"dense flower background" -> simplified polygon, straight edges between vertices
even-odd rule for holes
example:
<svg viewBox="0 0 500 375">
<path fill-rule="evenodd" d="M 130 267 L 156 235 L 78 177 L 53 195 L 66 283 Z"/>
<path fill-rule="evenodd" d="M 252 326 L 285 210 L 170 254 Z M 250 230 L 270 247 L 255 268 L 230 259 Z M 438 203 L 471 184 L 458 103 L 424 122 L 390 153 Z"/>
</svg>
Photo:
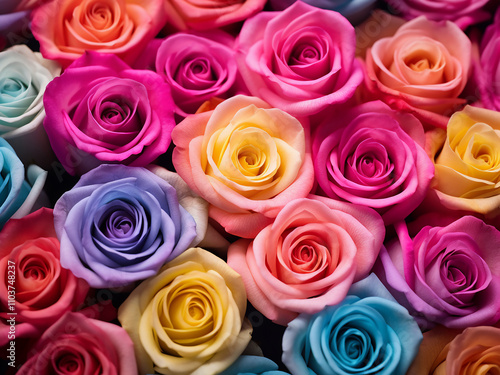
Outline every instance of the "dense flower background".
<svg viewBox="0 0 500 375">
<path fill-rule="evenodd" d="M 499 0 L 242 0 L 187 1 L 183 0 L 3 0 L 0 4 L 0 342 L 2 374 L 211 375 L 327 375 L 334 374 L 437 375 L 483 374 L 500 372 L 500 9 Z"/>
</svg>

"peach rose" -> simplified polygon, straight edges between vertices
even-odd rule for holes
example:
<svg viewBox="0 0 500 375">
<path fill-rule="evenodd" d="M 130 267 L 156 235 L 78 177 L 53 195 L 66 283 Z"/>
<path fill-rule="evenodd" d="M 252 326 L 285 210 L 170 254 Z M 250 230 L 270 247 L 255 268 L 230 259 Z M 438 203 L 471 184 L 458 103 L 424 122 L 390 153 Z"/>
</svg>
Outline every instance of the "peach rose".
<svg viewBox="0 0 500 375">
<path fill-rule="evenodd" d="M 439 199 L 444 206 L 450 209 L 476 212 L 493 217 L 500 214 L 500 112 L 475 107 L 467 106 L 463 111 L 457 112 L 450 118 L 447 129 L 446 137 L 442 146 L 439 145 L 440 137 L 436 137 L 429 133 L 428 138 L 432 147 L 431 157 L 435 164 L 435 174 L 434 189 Z"/>
<path fill-rule="evenodd" d="M 445 127 L 451 111 L 455 108 L 464 104 L 465 100 L 458 97 L 465 88 L 469 74 L 469 69 L 471 62 L 471 42 L 465 33 L 455 24 L 449 21 L 437 22 L 431 21 L 422 16 L 403 24 L 392 37 L 383 38 L 375 42 L 373 46 L 366 52 L 366 73 L 365 82 L 367 93 L 369 98 L 382 100 L 396 109 L 406 110 L 414 114 L 423 121 L 435 126 Z"/>
<path fill-rule="evenodd" d="M 215 375 L 230 366 L 241 354 L 251 339 L 252 328 L 250 323 L 244 319 L 246 308 L 246 293 L 241 277 L 220 258 L 205 250 L 198 248 L 191 248 L 167 264 L 157 275 L 141 283 L 129 296 L 119 309 L 118 318 L 121 324 L 129 334 L 134 344 L 140 375 L 152 374 L 155 370 L 160 373 L 174 375 Z"/>
<path fill-rule="evenodd" d="M 485 326 L 469 327 L 462 332 L 445 328 L 441 326 L 425 333 L 419 352 L 406 375 L 476 375 L 497 374 L 500 370 L 500 358 L 498 354 L 500 350 L 500 328 L 492 326 Z"/>
<path fill-rule="evenodd" d="M 44 57 L 58 61 L 65 67 L 80 56 L 87 50 L 94 50 L 104 53 L 113 53 L 129 64 L 133 63 L 147 43 L 159 32 L 166 22 L 166 16 L 163 0 L 53 0 L 33 10 L 31 16 L 32 22 L 31 27 L 33 34 L 40 44 L 40 50 Z"/>
<path fill-rule="evenodd" d="M 314 179 L 314 174 L 309 146 L 306 141 L 307 132 L 299 121 L 285 112 L 270 106 L 258 98 L 242 96 L 235 96 L 221 103 L 212 111 L 204 112 L 188 117 L 174 128 L 172 138 L 176 146 L 173 152 L 173 163 L 177 172 L 195 192 L 210 203 L 209 215 L 223 226 L 227 232 L 241 237 L 252 238 L 262 229 L 270 223 L 284 205 L 292 199 L 304 197 L 310 192 Z"/>
</svg>

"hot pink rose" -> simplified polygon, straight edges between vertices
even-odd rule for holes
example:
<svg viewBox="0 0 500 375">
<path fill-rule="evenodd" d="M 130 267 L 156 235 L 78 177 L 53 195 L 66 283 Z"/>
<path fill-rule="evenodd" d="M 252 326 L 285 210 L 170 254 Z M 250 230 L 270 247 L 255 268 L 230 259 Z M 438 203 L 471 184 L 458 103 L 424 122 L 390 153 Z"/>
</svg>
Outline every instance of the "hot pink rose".
<svg viewBox="0 0 500 375">
<path fill-rule="evenodd" d="M 488 12 L 483 9 L 488 0 L 435 0 L 431 1 L 427 0 L 385 0 L 389 5 L 391 11 L 408 19 L 412 19 L 423 15 L 432 20 L 438 21 L 447 20 L 455 22 L 460 28 L 464 29 L 469 25 L 487 20 L 489 16 Z"/>
<path fill-rule="evenodd" d="M 306 130 L 297 119 L 257 98 L 242 96 L 234 96 L 218 105 L 214 110 L 189 116 L 175 127 L 171 137 L 176 146 L 173 152 L 173 163 L 177 172 L 195 192 L 210 203 L 209 215 L 223 226 L 228 233 L 247 238 L 253 238 L 261 229 L 270 224 L 281 208 L 290 200 L 307 196 L 313 185 L 314 175 Z"/>
<path fill-rule="evenodd" d="M 405 218 L 423 201 L 434 173 L 434 165 L 424 150 L 425 138 L 422 124 L 411 114 L 393 110 L 380 101 L 366 103 L 349 109 L 339 110 L 330 115 L 318 126 L 313 139 L 313 158 L 316 178 L 323 193 L 332 198 L 342 200 L 376 209 L 382 216 L 386 225 Z"/>
<path fill-rule="evenodd" d="M 19 370 L 16 374 L 25 375 L 56 374 L 67 374 L 78 375 L 95 374 L 118 375 L 137 375 L 137 366 L 132 341 L 125 330 L 117 325 L 88 318 L 78 313 L 66 313 L 43 334 L 34 347 L 28 354 L 28 360 Z"/>
<path fill-rule="evenodd" d="M 137 58 L 147 42 L 153 38 L 159 32 L 166 22 L 166 16 L 164 6 L 164 0 L 53 0 L 34 10 L 31 15 L 32 19 L 31 27 L 34 36 L 40 43 L 40 50 L 45 58 L 59 61 L 63 66 L 67 66 L 87 50 L 94 50 L 103 53 L 113 53 L 130 64 Z"/>
<path fill-rule="evenodd" d="M 237 55 L 240 71 L 251 94 L 261 98 L 273 106 L 286 111 L 295 116 L 311 115 L 320 111 L 333 104 L 343 103 L 352 97 L 356 89 L 362 80 L 363 74 L 358 62 L 354 59 L 356 42 L 354 28 L 342 15 L 334 11 L 317 8 L 302 2 L 298 1 L 282 12 L 262 12 L 245 22 L 237 40 Z"/>
<path fill-rule="evenodd" d="M 115 56 L 92 52 L 88 52 L 64 71 L 62 75 L 48 84 L 44 97 L 46 115 L 44 126 L 55 154 L 66 170 L 71 174 L 82 174 L 100 164 L 107 163 L 119 163 L 134 166 L 146 166 L 169 148 L 171 131 L 175 124 L 173 113 L 174 106 L 168 86 L 158 74 L 150 71 L 132 69 Z"/>
<path fill-rule="evenodd" d="M 439 216 L 430 215 L 419 219 L 408 228 L 403 221 L 396 224 L 397 238 L 389 242 L 387 248 L 382 248 L 374 270 L 400 304 L 406 307 L 424 330 L 438 324 L 452 328 L 462 329 L 470 326 L 495 324 L 500 318 L 500 265 L 498 261 L 500 242 L 500 231 L 473 216 L 464 216 L 455 221 Z M 434 222 L 443 223 L 434 227 Z"/>
<path fill-rule="evenodd" d="M 43 208 L 20 219 L 10 219 L 0 233 L 0 346 L 6 345 L 10 341 L 9 336 L 10 324 L 8 320 L 15 316 L 15 338 L 22 338 L 38 336 L 49 326 L 67 312 L 74 310 L 83 303 L 89 289 L 86 282 L 77 278 L 68 270 L 61 267 L 59 259 L 60 255 L 60 246 L 54 228 L 52 210 Z"/>
<path fill-rule="evenodd" d="M 393 36 L 380 39 L 366 52 L 366 72 L 365 83 L 368 99 L 380 99 L 396 109 L 401 109 L 411 112 L 424 121 L 432 125 L 445 128 L 449 117 L 457 108 L 465 104 L 465 100 L 458 97 L 464 89 L 468 79 L 471 60 L 471 43 L 468 37 L 456 24 L 447 21 L 437 22 L 431 21 L 422 16 L 406 23 L 398 29 Z"/>
<path fill-rule="evenodd" d="M 181 0 L 163 0 L 165 3 L 169 22 L 174 25 L 177 29 L 182 30 L 194 29 L 195 30 L 205 30 L 218 28 L 244 20 L 261 11 L 266 3 L 266 0 L 217 0 L 209 2 Z"/>
<path fill-rule="evenodd" d="M 371 209 L 316 196 L 309 196 L 309 198 L 297 199 L 290 202 L 281 210 L 273 223 L 262 230 L 253 241 L 242 239 L 232 244 L 228 251 L 228 264 L 242 276 L 249 302 L 258 310 L 268 318 L 279 324 L 285 325 L 292 320 L 300 313 L 314 314 L 322 310 L 325 306 L 337 304 L 343 300 L 353 282 L 360 280 L 368 275 L 378 255 L 385 233 L 384 225 L 379 215 Z"/>
</svg>

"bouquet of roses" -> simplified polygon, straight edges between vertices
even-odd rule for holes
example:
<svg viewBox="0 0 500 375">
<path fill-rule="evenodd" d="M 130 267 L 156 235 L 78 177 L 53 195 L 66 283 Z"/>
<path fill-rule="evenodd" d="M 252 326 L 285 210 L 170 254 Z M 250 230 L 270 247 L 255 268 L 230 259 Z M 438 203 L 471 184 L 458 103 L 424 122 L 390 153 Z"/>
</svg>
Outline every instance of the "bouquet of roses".
<svg viewBox="0 0 500 375">
<path fill-rule="evenodd" d="M 500 368 L 500 6 L 497 0 L 253 0 L 197 1 L 175 0 L 4 0 L 0 6 L 0 342 L 3 374 L 208 375 L 264 374 L 321 375 L 340 374 L 445 375 L 497 373 Z"/>
</svg>

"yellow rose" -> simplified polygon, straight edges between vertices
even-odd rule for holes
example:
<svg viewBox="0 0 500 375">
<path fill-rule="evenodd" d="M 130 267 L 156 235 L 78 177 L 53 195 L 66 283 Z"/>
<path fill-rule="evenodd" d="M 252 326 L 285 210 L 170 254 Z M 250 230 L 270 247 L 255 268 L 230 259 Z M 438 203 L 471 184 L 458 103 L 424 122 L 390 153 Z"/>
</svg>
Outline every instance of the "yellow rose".
<svg viewBox="0 0 500 375">
<path fill-rule="evenodd" d="M 500 212 L 500 112 L 469 106 L 461 111 L 456 113 L 451 117 L 447 127 L 447 133 L 442 148 L 432 146 L 431 156 L 435 164 L 435 183 L 434 187 L 440 200 L 446 208 L 471 211 L 488 215 L 494 217 Z"/>
<path fill-rule="evenodd" d="M 183 374 L 202 375 L 217 374 L 234 362 L 245 349 L 251 338 L 252 326 L 244 317 L 246 306 L 246 293 L 241 277 L 221 259 L 207 251 L 199 248 L 193 248 L 186 251 L 165 266 L 158 275 L 146 280 L 135 289 L 119 309 L 118 318 L 121 324 L 133 340 L 140 374 L 151 374 L 155 371 L 162 374 L 179 375 Z"/>
</svg>

